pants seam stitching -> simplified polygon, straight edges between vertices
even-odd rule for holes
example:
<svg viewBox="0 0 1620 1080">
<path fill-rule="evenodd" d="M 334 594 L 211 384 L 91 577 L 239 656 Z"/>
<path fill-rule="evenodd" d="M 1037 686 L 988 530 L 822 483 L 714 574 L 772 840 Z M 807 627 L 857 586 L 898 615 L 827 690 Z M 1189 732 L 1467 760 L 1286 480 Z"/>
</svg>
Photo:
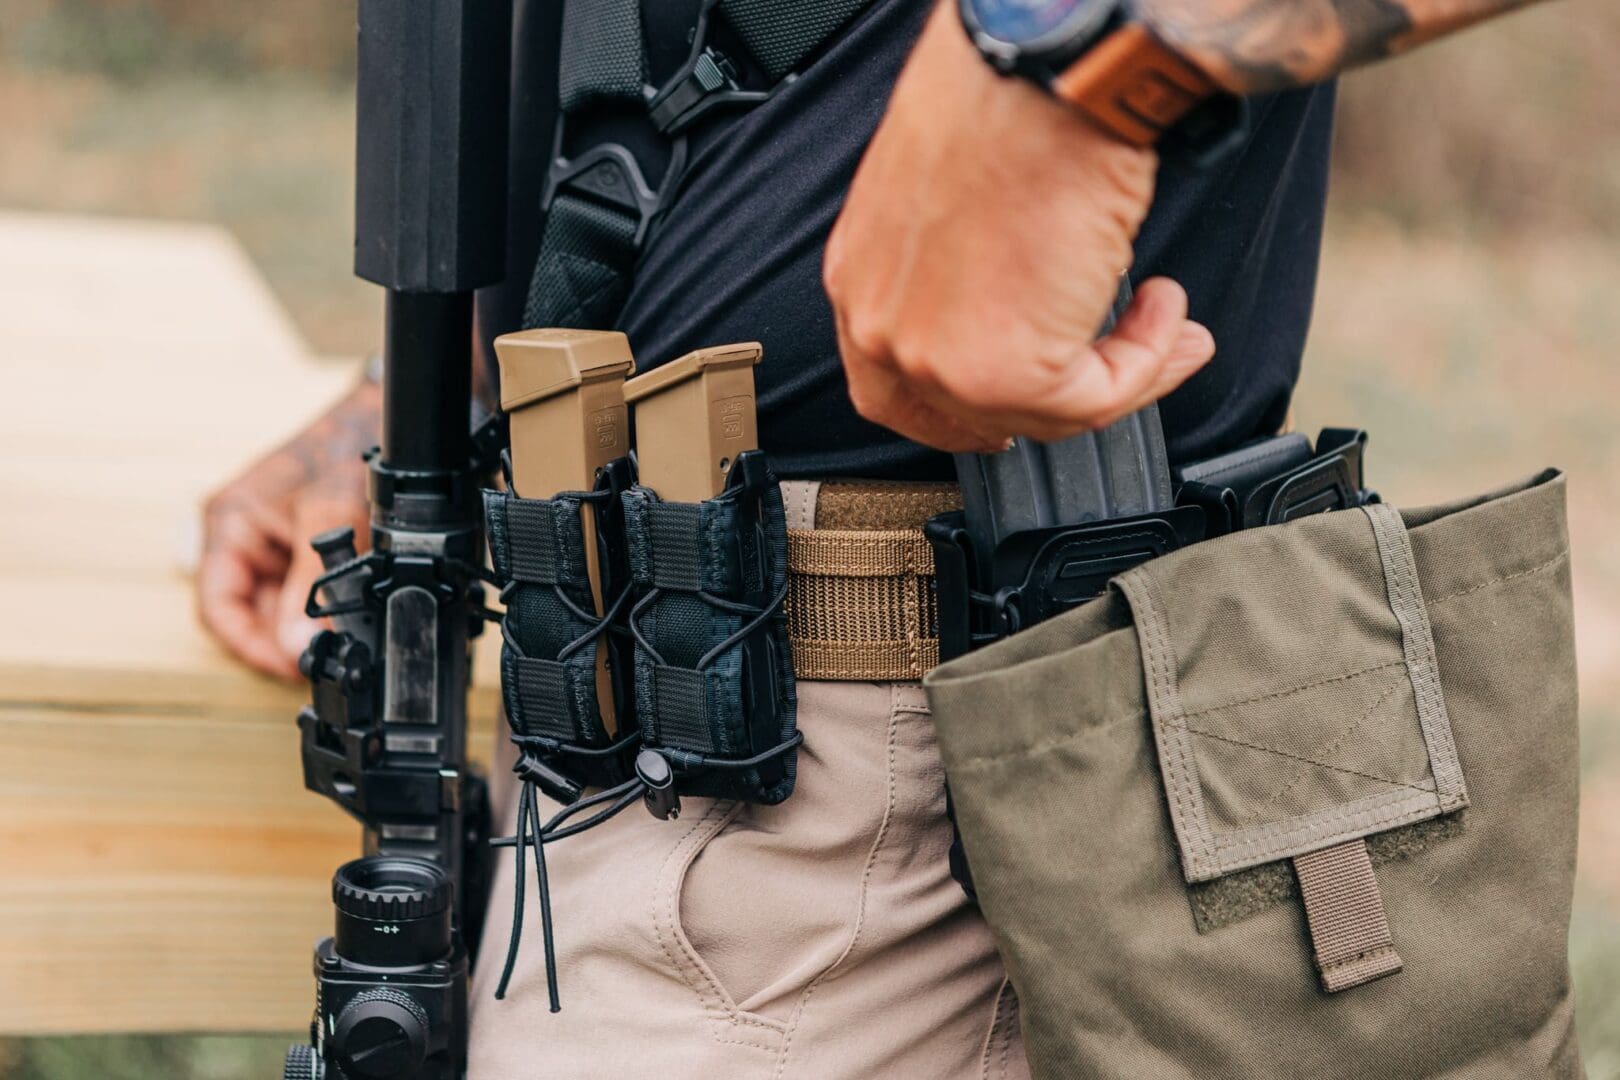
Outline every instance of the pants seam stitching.
<svg viewBox="0 0 1620 1080">
<path fill-rule="evenodd" d="M 774 1079 L 779 1080 L 784 1076 L 799 1023 L 812 996 L 822 983 L 838 969 L 857 947 L 865 925 L 871 874 L 891 822 L 896 802 L 896 750 L 899 708 L 899 691 L 897 686 L 891 685 L 887 736 L 886 799 L 883 816 L 875 835 L 862 872 L 855 925 L 845 949 L 835 961 L 806 987 L 790 1019 L 780 1053 Z"/>
</svg>

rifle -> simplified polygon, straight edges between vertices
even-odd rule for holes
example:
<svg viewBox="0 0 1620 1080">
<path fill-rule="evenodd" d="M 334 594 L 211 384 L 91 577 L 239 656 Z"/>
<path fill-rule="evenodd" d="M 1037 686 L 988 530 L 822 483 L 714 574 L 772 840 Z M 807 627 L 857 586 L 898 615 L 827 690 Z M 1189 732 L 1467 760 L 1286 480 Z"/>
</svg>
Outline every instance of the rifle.
<svg viewBox="0 0 1620 1080">
<path fill-rule="evenodd" d="M 460 1080 L 467 1068 L 467 966 L 478 941 L 484 896 L 489 811 L 485 783 L 467 765 L 465 744 L 471 639 L 483 628 L 483 540 L 478 490 L 505 439 L 495 418 L 470 431 L 473 291 L 504 277 L 511 0 L 359 0 L 358 45 L 355 272 L 385 289 L 382 445 L 365 455 L 370 469 L 371 551 L 359 556 L 350 529 L 315 538 L 326 571 L 312 588 L 306 610 L 335 624 L 315 636 L 300 663 L 313 695 L 298 721 L 306 787 L 334 800 L 363 825 L 363 855 L 339 869 L 334 879 L 335 933 L 315 946 L 317 996 L 310 1041 L 288 1051 L 284 1078 Z"/>
</svg>

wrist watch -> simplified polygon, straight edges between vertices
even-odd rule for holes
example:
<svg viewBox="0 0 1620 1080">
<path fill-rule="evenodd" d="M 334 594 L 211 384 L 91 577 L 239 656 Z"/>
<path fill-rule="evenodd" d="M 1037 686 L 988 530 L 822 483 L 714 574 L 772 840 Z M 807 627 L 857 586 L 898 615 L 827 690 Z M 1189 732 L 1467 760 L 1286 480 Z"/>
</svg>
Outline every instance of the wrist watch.
<svg viewBox="0 0 1620 1080">
<path fill-rule="evenodd" d="M 959 0 L 959 10 L 968 34 L 983 57 L 1000 73 L 1028 78 L 1126 143 L 1147 148 L 1171 132 L 1195 147 L 1200 156 L 1217 157 L 1239 141 L 1246 127 L 1246 108 L 1134 17 L 1127 0 Z"/>
</svg>

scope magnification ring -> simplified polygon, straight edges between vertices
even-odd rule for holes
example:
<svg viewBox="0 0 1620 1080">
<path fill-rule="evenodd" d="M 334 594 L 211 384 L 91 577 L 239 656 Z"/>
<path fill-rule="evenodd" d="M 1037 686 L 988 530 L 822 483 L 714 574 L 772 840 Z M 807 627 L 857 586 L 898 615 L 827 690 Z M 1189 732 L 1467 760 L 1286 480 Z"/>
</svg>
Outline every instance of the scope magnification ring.
<svg viewBox="0 0 1620 1080">
<path fill-rule="evenodd" d="M 333 877 L 332 901 L 343 913 L 359 918 L 381 921 L 395 921 L 425 918 L 446 911 L 450 906 L 453 890 L 449 877 L 435 864 L 409 858 L 372 856 L 354 860 L 341 867 Z"/>
</svg>

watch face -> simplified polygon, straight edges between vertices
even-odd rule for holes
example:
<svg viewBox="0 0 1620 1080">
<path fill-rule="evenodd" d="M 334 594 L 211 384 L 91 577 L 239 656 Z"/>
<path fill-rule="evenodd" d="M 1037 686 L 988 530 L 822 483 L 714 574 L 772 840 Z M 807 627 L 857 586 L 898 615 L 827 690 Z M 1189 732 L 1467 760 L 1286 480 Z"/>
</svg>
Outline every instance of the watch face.
<svg viewBox="0 0 1620 1080">
<path fill-rule="evenodd" d="M 1117 5 L 1113 0 L 964 0 L 963 8 L 977 32 L 999 43 L 1037 51 L 1064 46 L 1080 35 L 1091 36 Z"/>
</svg>

